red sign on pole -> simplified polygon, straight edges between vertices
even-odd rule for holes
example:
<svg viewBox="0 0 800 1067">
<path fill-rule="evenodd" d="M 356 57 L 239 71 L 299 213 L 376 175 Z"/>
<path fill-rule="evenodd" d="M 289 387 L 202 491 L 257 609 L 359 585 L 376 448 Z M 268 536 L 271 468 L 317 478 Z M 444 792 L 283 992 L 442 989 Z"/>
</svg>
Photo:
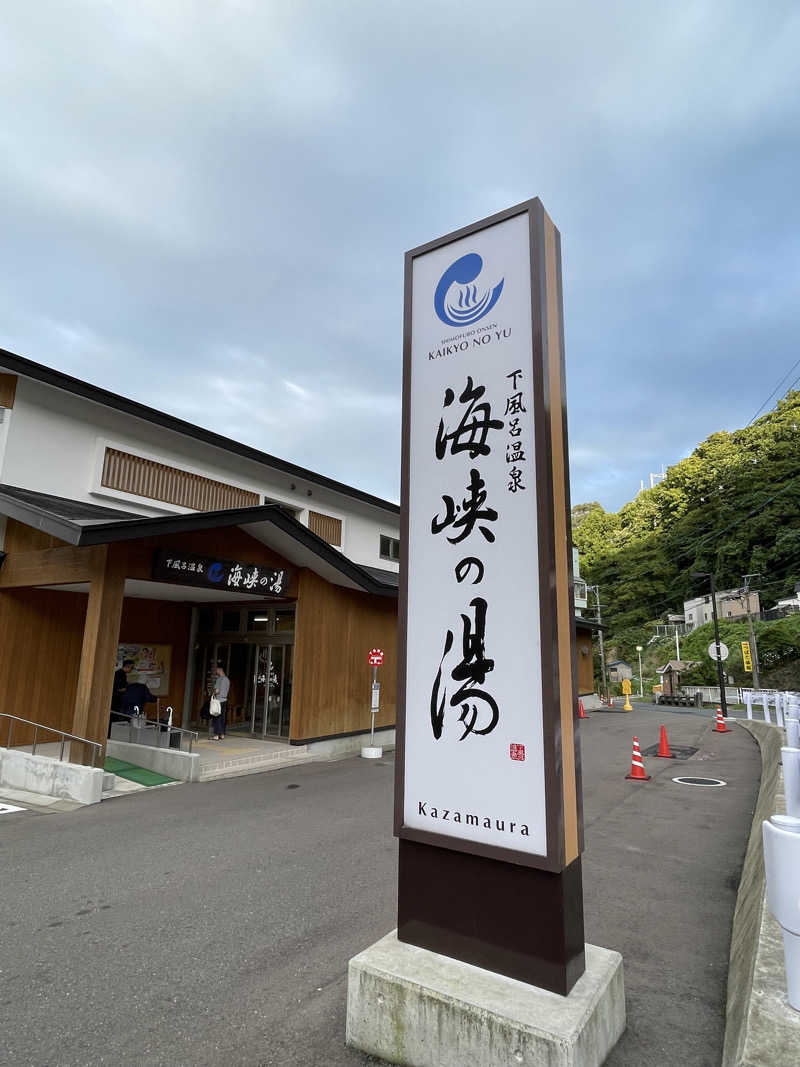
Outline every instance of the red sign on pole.
<svg viewBox="0 0 800 1067">
<path fill-rule="evenodd" d="M 371 666 L 381 666 L 384 662 L 384 650 L 377 648 L 372 648 L 368 654 L 368 664 Z"/>
</svg>

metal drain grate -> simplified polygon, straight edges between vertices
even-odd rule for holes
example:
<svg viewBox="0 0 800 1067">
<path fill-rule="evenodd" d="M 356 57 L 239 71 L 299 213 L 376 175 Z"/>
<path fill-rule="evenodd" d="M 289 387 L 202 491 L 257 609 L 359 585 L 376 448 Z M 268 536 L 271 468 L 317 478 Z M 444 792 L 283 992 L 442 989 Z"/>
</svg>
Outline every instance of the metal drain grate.
<svg viewBox="0 0 800 1067">
<path fill-rule="evenodd" d="M 698 750 L 696 747 L 678 746 L 670 744 L 670 749 L 673 758 L 679 760 L 687 760 L 692 756 L 696 754 Z M 650 757 L 657 756 L 659 749 L 659 744 L 654 744 L 641 751 L 642 755 Z"/>
<path fill-rule="evenodd" d="M 719 787 L 727 785 L 725 781 L 713 778 L 683 776 L 673 778 L 672 781 L 679 784 L 690 785 L 705 787 Z"/>
</svg>

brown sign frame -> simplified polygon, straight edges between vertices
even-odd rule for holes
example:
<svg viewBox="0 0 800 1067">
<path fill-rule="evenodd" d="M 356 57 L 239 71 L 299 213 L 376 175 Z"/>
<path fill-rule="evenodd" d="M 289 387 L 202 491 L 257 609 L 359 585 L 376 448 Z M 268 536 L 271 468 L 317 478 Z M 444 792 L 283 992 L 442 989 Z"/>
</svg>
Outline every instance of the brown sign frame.
<svg viewBox="0 0 800 1067">
<path fill-rule="evenodd" d="M 561 872 L 579 857 L 584 848 L 580 748 L 578 741 L 577 663 L 575 650 L 572 558 L 560 235 L 537 197 L 408 251 L 405 256 L 403 361 L 401 490 L 401 544 L 409 544 L 409 509 L 413 263 L 417 257 L 525 213 L 529 217 L 535 464 L 537 495 L 540 612 L 547 842 L 547 855 L 535 854 L 408 827 L 404 823 L 405 736 L 408 605 L 408 552 L 400 553 L 396 769 L 394 835 L 402 839 L 551 872 Z"/>
</svg>

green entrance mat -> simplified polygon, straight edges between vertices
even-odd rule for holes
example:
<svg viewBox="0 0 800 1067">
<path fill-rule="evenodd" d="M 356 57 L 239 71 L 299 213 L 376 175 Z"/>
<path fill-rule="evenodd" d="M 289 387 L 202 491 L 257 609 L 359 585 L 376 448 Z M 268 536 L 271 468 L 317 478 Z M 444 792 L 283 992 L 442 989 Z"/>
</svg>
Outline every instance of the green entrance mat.
<svg viewBox="0 0 800 1067">
<path fill-rule="evenodd" d="M 107 756 L 104 763 L 105 771 L 144 786 L 154 786 L 170 783 L 176 780 L 155 772 L 115 758 Z"/>
</svg>

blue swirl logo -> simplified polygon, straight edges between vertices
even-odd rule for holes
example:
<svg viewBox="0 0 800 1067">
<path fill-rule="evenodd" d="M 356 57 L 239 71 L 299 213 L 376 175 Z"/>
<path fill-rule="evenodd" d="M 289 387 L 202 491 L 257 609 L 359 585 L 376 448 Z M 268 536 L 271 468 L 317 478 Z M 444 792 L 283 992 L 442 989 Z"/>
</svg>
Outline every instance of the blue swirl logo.
<svg viewBox="0 0 800 1067">
<path fill-rule="evenodd" d="M 439 280 L 434 297 L 434 306 L 437 315 L 445 324 L 456 327 L 462 327 L 474 324 L 487 314 L 497 302 L 502 292 L 504 279 L 492 288 L 481 291 L 475 281 L 483 267 L 482 257 L 476 253 L 468 253 L 451 264 Z"/>
<path fill-rule="evenodd" d="M 208 567 L 207 576 L 211 582 L 218 583 L 222 581 L 224 577 L 224 571 L 222 566 L 219 562 L 214 562 Z"/>
</svg>

